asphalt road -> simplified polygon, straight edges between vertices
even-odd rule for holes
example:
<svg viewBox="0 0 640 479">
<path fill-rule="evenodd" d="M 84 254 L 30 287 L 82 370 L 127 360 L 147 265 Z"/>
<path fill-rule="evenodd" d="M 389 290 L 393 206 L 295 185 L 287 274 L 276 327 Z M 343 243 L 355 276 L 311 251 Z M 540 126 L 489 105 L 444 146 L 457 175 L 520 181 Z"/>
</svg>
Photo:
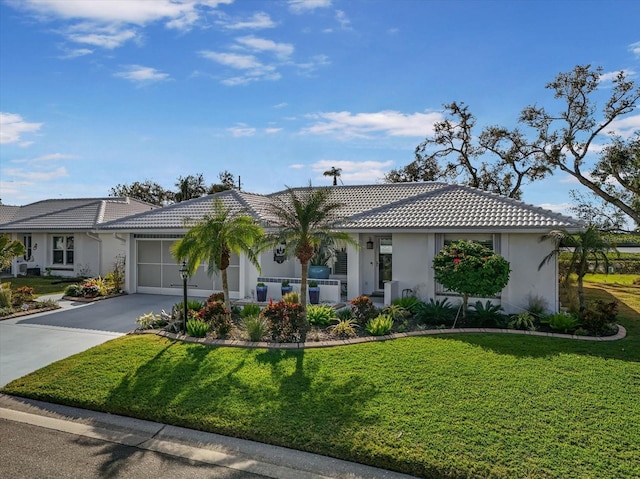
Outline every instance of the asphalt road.
<svg viewBox="0 0 640 479">
<path fill-rule="evenodd" d="M 0 477 L 18 479 L 134 478 L 139 479 L 154 478 L 215 479 L 261 479 L 267 477 L 214 465 L 97 439 L 85 437 L 26 424 L 0 419 Z"/>
</svg>

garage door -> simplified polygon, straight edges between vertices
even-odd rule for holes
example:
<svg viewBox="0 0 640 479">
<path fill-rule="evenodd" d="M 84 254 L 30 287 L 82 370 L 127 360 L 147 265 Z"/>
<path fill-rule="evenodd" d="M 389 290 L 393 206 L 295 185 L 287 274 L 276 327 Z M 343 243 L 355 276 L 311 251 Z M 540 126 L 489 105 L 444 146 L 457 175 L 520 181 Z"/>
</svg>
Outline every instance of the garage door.
<svg viewBox="0 0 640 479">
<path fill-rule="evenodd" d="M 171 253 L 170 248 L 176 240 L 175 238 L 159 239 L 153 239 L 137 238 L 136 242 L 137 260 L 137 291 L 141 293 L 160 294 L 182 294 L 182 280 L 179 273 L 180 266 Z M 222 282 L 219 274 L 209 277 L 206 270 L 206 265 L 200 265 L 197 271 L 188 281 L 188 291 L 190 296 L 198 296 L 205 297 L 216 291 L 222 291 Z M 239 298 L 239 256 L 232 255 L 231 264 L 227 271 L 229 284 L 230 296 Z"/>
</svg>

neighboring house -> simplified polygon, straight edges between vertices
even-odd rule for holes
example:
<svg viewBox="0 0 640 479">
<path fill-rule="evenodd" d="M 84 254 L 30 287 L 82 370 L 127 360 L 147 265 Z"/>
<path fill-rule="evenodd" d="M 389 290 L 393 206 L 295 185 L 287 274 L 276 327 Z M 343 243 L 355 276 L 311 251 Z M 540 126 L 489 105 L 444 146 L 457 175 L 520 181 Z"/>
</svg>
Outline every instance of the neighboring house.
<svg viewBox="0 0 640 479">
<path fill-rule="evenodd" d="M 336 302 L 364 294 L 381 296 L 385 304 L 402 295 L 414 294 L 424 299 L 454 296 L 434 281 L 432 259 L 447 242 L 463 239 L 480 241 L 505 257 L 511 265 L 510 284 L 492 302 L 501 304 L 507 312 L 516 312 L 527 306 L 529 296 L 545 298 L 551 311 L 558 311 L 558 263 L 552 262 L 538 269 L 540 262 L 555 246 L 549 241 L 540 241 L 543 235 L 553 229 L 581 230 L 581 224 L 572 218 L 518 201 L 465 186 L 424 182 L 331 187 L 331 200 L 344 204 L 340 213 L 343 220 L 337 228 L 350 233 L 361 247 L 348 246 L 338 254 L 330 280 L 320 280 L 321 300 Z M 134 215 L 99 225 L 99 237 L 107 237 L 110 232 L 125 243 L 127 291 L 133 292 L 181 295 L 182 282 L 177 264 L 170 251 L 171 245 L 184 234 L 186 218 L 196 221 L 211 210 L 212 198 L 219 198 L 227 208 L 252 216 L 267 229 L 273 228 L 273 218 L 269 212 L 269 203 L 275 198 L 287 199 L 289 193 L 282 191 L 265 196 L 230 190 Z M 288 279 L 299 289 L 300 266 L 296 258 L 282 258 L 277 249 L 261 254 L 261 274 L 243 257 L 234 257 L 228 270 L 230 295 L 234 299 L 254 298 L 256 284 L 259 280 L 269 285 L 268 296 L 279 300 L 281 279 Z M 205 266 L 201 267 L 189 281 L 189 295 L 203 297 L 222 289 L 219 276 L 207 277 Z"/>
<path fill-rule="evenodd" d="M 24 257 L 17 258 L 12 265 L 12 274 L 46 274 L 74 277 L 104 275 L 112 270 L 117 256 L 126 254 L 126 239 L 113 232 L 102 233 L 98 231 L 102 223 L 154 209 L 157 207 L 132 198 L 111 197 L 107 198 L 45 200 L 21 206 L 0 205 L 0 234 L 5 233 L 23 242 L 27 251 Z"/>
</svg>

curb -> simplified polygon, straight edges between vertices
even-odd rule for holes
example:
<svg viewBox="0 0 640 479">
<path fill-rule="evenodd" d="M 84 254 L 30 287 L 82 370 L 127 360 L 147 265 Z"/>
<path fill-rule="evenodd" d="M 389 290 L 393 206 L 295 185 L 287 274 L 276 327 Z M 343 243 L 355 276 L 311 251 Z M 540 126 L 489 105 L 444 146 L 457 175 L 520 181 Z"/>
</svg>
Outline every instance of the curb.
<svg viewBox="0 0 640 479">
<path fill-rule="evenodd" d="M 0 394 L 0 419 L 23 423 L 80 436 L 92 438 L 214 465 L 277 479 L 413 479 L 413 476 L 319 455 L 265 444 L 148 421 L 26 399 Z"/>
</svg>

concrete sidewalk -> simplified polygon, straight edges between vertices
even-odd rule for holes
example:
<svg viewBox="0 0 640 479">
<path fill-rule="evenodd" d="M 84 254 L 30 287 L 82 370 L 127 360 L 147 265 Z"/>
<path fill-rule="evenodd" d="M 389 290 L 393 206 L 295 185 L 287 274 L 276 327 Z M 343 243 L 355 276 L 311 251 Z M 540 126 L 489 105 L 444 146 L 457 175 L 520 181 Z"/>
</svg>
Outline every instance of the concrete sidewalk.
<svg viewBox="0 0 640 479">
<path fill-rule="evenodd" d="M 29 424 L 49 429 L 135 447 L 144 450 L 158 452 L 203 463 L 217 465 L 240 471 L 253 473 L 277 479 L 320 479 L 324 478 L 357 479 L 410 479 L 414 477 L 393 472 L 323 456 L 270 445 L 141 420 L 9 396 L 0 394 L 0 419 Z"/>
</svg>

